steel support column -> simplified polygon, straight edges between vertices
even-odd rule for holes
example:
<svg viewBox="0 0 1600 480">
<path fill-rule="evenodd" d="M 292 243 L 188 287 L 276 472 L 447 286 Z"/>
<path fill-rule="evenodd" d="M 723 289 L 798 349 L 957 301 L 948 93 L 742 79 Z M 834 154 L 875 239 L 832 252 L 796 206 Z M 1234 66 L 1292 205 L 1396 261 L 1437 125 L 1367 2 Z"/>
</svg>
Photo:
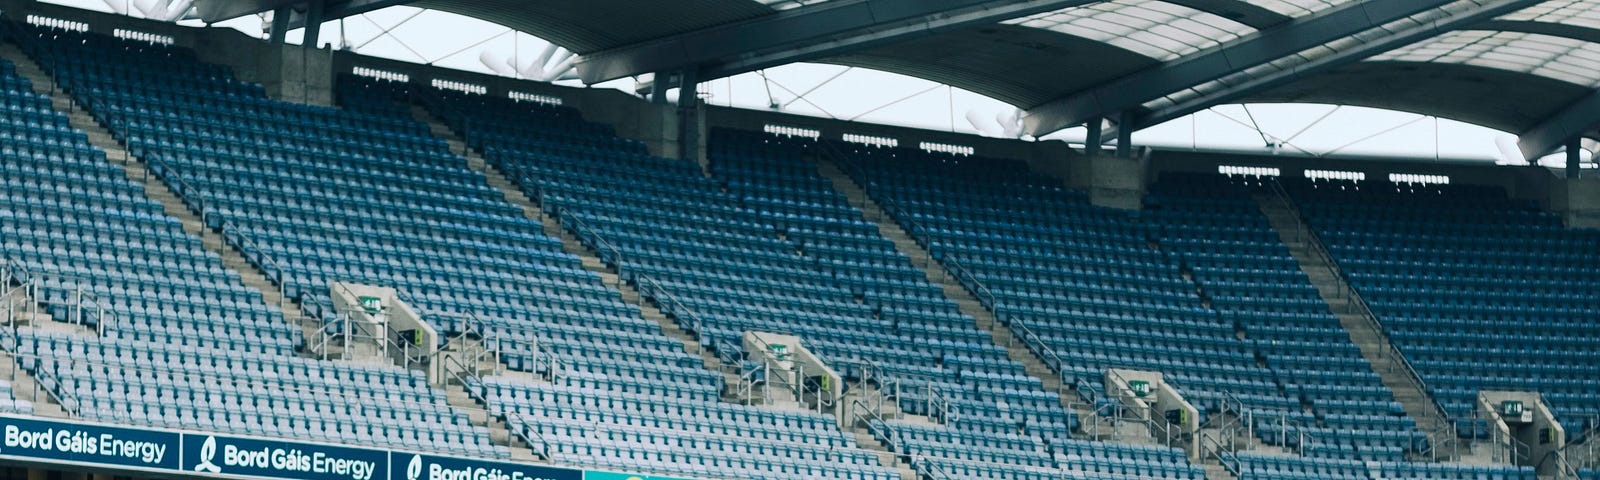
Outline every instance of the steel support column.
<svg viewBox="0 0 1600 480">
<path fill-rule="evenodd" d="M 1570 179 L 1577 178 L 1581 175 L 1581 163 L 1582 141 L 1582 137 L 1576 137 L 1569 139 L 1566 143 L 1566 161 L 1565 176 Z"/>
<path fill-rule="evenodd" d="M 271 44 L 278 45 L 285 43 L 285 37 L 292 11 L 288 5 L 274 9 L 269 40 Z"/>
<path fill-rule="evenodd" d="M 1085 139 L 1085 154 L 1092 157 L 1099 155 L 1103 143 L 1102 136 L 1102 119 L 1096 118 L 1091 120 L 1086 124 L 1087 132 Z"/>
<path fill-rule="evenodd" d="M 305 27 L 303 46 L 312 49 L 319 49 L 320 31 L 324 16 L 324 0 L 312 0 L 308 2 L 304 29 Z"/>
<path fill-rule="evenodd" d="M 1132 155 L 1132 134 L 1134 130 L 1131 125 L 1135 118 L 1134 113 L 1130 110 L 1125 110 L 1120 113 L 1118 120 L 1116 156 L 1123 158 L 1130 158 Z"/>
</svg>

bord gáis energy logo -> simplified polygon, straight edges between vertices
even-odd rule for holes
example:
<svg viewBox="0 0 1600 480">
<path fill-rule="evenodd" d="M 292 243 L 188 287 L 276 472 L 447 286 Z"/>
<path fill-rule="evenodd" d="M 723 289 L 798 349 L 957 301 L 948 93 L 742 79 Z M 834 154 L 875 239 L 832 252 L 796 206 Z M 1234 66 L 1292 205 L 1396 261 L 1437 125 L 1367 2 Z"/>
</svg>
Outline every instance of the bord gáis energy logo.
<svg viewBox="0 0 1600 480">
<path fill-rule="evenodd" d="M 406 475 L 407 480 L 419 480 L 422 472 L 422 459 L 420 455 L 414 455 L 407 466 Z"/>
<path fill-rule="evenodd" d="M 221 468 L 213 463 L 216 455 L 216 440 L 214 436 L 208 436 L 202 445 L 200 452 L 201 462 L 194 467 L 196 472 L 220 473 Z"/>
</svg>

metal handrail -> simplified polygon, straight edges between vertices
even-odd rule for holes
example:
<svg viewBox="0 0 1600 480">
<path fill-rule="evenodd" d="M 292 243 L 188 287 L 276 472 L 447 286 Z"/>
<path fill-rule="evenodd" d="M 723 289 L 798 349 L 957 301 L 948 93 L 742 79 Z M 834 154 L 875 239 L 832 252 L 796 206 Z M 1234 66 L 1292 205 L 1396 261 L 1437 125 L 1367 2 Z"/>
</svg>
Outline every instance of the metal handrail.
<svg viewBox="0 0 1600 480">
<path fill-rule="evenodd" d="M 559 223 L 576 233 L 578 237 L 599 254 L 603 260 L 609 262 L 625 280 L 630 279 L 641 288 L 641 302 L 647 297 L 669 307 L 665 312 L 676 318 L 687 330 L 703 335 L 705 322 L 695 310 L 686 305 L 656 280 L 647 274 L 629 272 L 623 252 L 594 228 L 574 213 L 563 215 L 565 208 L 548 203 L 546 196 L 540 194 L 540 203 L 557 217 Z M 699 348 L 704 349 L 703 338 Z"/>
<path fill-rule="evenodd" d="M 1165 421 L 1165 417 L 1156 414 L 1152 406 L 1139 397 L 1130 390 L 1125 389 L 1116 395 L 1117 401 L 1123 406 L 1119 420 L 1127 420 L 1125 414 L 1131 411 L 1134 415 L 1134 419 L 1145 425 L 1150 434 L 1164 446 L 1171 446 L 1172 441 L 1175 437 L 1173 424 Z M 1113 369 L 1109 369 L 1106 374 L 1124 385 L 1129 385 L 1129 381 Z M 1143 407 L 1138 406 L 1139 402 L 1145 402 Z M 1134 403 L 1130 400 L 1139 400 Z"/>
<path fill-rule="evenodd" d="M 510 427 L 510 419 L 515 417 L 522 428 L 508 428 L 511 434 L 518 436 L 527 444 L 531 446 L 536 444 L 535 438 L 540 448 L 536 451 L 542 459 L 548 461 L 552 460 L 551 447 L 550 443 L 538 429 L 532 428 L 532 425 L 524 419 L 526 416 L 518 412 L 508 412 L 505 414 L 507 426 Z"/>
<path fill-rule="evenodd" d="M 650 297 L 661 303 L 664 298 L 670 309 L 667 313 L 671 313 L 692 332 L 704 335 L 702 327 L 704 323 L 696 311 L 680 302 L 673 294 L 651 277 L 641 274 L 634 277 L 638 285 L 650 287 Z"/>
<path fill-rule="evenodd" d="M 50 378 L 60 392 L 42 387 L 42 381 L 34 381 L 33 401 L 37 402 L 39 393 L 43 393 L 70 413 L 76 414 L 83 398 L 74 391 L 61 388 L 63 376 L 59 371 L 80 366 L 101 368 L 132 373 L 157 374 L 191 380 L 193 384 L 216 386 L 225 385 L 271 392 L 300 393 L 304 398 L 340 399 L 329 404 L 366 408 L 371 405 L 394 406 L 404 405 L 435 409 L 441 406 L 439 402 L 409 400 L 370 392 L 338 391 L 277 382 L 269 382 L 253 377 L 198 373 L 190 369 L 151 366 L 143 364 L 117 364 L 84 360 L 70 356 L 33 353 L 27 354 L 13 351 L 3 353 L 13 358 L 13 368 L 25 371 L 20 365 L 23 359 L 30 359 L 36 362 L 31 374 L 35 379 Z M 143 427 L 150 425 L 129 422 L 124 419 L 107 418 L 99 420 L 107 423 Z M 481 408 L 448 405 L 448 408 L 468 412 L 493 413 Z M 127 378 L 151 378 L 155 375 L 131 376 Z M 431 451 L 422 444 L 410 447 Z M 73 409 L 67 409 L 68 404 L 61 401 L 65 397 L 72 405 Z M 48 368 L 43 362 L 49 362 Z"/>
<path fill-rule="evenodd" d="M 46 394 L 47 398 L 51 399 L 72 417 L 77 417 L 81 408 L 81 404 L 76 392 L 65 389 L 56 389 L 42 388 L 42 384 L 48 379 L 54 385 L 61 386 L 61 380 L 56 373 L 40 368 L 31 373 L 34 377 L 33 401 L 38 402 L 38 394 L 42 389 Z"/>
<path fill-rule="evenodd" d="M 336 336 L 343 331 L 347 322 L 343 316 L 329 316 L 330 321 L 325 321 L 322 326 L 318 327 L 313 335 L 317 340 L 315 344 L 308 345 L 308 350 L 324 360 L 329 359 L 328 348 Z M 341 356 L 345 355 L 342 350 Z"/>
<path fill-rule="evenodd" d="M 1242 478 L 1242 463 L 1237 457 L 1237 452 L 1232 442 L 1225 443 L 1203 431 L 1200 436 L 1200 446 L 1202 453 L 1202 460 L 1209 458 L 1215 458 L 1219 464 L 1236 478 Z"/>
<path fill-rule="evenodd" d="M 953 272 L 959 281 L 965 285 L 992 311 L 996 310 L 997 304 L 997 297 L 976 275 L 966 268 L 955 257 L 951 256 L 941 259 L 947 269 Z M 998 312 L 995 318 L 1000 319 Z"/>
<path fill-rule="evenodd" d="M 278 291 L 278 307 L 281 313 L 288 313 L 285 308 L 288 297 L 287 293 L 290 283 L 288 272 L 265 248 L 260 247 L 248 233 L 234 224 L 230 220 L 224 219 L 220 227 L 220 232 L 225 239 L 233 241 L 242 252 L 253 253 L 257 256 L 259 267 L 266 273 L 275 274 Z M 293 312 L 297 319 L 303 318 L 300 312 Z"/>
<path fill-rule="evenodd" d="M 94 322 L 94 329 L 97 334 L 103 335 L 107 322 L 106 306 L 101 305 L 98 294 L 85 290 L 84 284 L 89 283 L 87 278 L 73 275 L 50 273 L 30 274 L 27 284 L 29 288 L 25 295 L 32 303 L 48 306 L 64 306 L 71 309 L 71 317 L 68 322 L 81 330 L 87 325 L 85 303 L 92 303 L 87 312 Z M 65 302 L 55 302 L 43 297 L 39 294 L 41 290 L 50 291 L 65 291 L 69 300 Z M 70 283 L 70 288 L 51 287 L 42 284 L 38 279 L 52 279 L 60 281 L 65 284 Z M 32 313 L 38 314 L 36 306 Z"/>
<path fill-rule="evenodd" d="M 1546 466 L 1553 462 L 1557 471 L 1555 478 L 1562 480 L 1570 480 L 1579 478 L 1578 468 L 1567 461 L 1563 449 L 1549 451 L 1535 466 L 1535 470 L 1544 470 Z"/>
<path fill-rule="evenodd" d="M 540 194 L 540 204 L 552 210 L 551 214 L 555 215 L 560 223 L 577 233 L 580 239 L 590 242 L 603 259 L 613 265 L 621 272 L 623 268 L 624 258 L 622 251 L 600 234 L 599 230 L 591 226 L 574 212 L 568 212 L 562 207 L 553 205 Z"/>
<path fill-rule="evenodd" d="M 190 184 L 173 168 L 157 155 L 144 155 L 140 157 L 148 164 L 153 164 L 161 167 L 155 173 L 161 179 L 166 181 L 169 185 L 176 183 L 181 190 L 177 193 L 180 199 L 192 201 L 196 204 L 190 207 L 198 211 L 201 222 L 203 228 L 209 228 L 210 211 L 207 200 L 202 192 Z M 148 176 L 152 169 L 145 168 L 145 180 L 148 180 Z"/>
<path fill-rule="evenodd" d="M 806 376 L 804 372 L 804 366 L 799 364 L 792 365 L 795 375 L 793 380 L 780 375 L 775 379 L 772 374 L 776 360 L 768 356 L 762 359 L 761 366 L 765 373 L 764 378 L 766 384 L 771 385 L 775 380 L 780 383 L 780 387 L 790 391 L 797 402 L 802 402 L 804 390 L 803 380 Z M 751 331 L 746 332 L 764 345 L 770 345 L 773 343 L 764 340 L 760 332 Z"/>
</svg>

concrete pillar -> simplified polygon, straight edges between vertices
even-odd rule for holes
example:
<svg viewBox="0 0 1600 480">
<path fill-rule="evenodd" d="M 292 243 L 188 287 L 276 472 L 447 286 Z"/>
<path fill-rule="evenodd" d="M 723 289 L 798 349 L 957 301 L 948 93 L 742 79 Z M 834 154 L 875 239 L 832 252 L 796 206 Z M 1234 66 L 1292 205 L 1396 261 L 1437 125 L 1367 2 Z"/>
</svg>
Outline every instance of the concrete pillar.
<svg viewBox="0 0 1600 480">
<path fill-rule="evenodd" d="M 1565 174 L 1566 178 L 1570 179 L 1579 178 L 1581 171 L 1581 158 L 1582 146 L 1581 137 L 1575 137 L 1566 141 L 1566 165 Z"/>
<path fill-rule="evenodd" d="M 1086 124 L 1087 132 L 1085 140 L 1085 154 L 1091 157 L 1097 157 L 1103 144 L 1102 137 L 1102 120 L 1099 118 L 1094 118 Z"/>
<path fill-rule="evenodd" d="M 693 68 L 686 68 L 680 73 L 678 106 L 679 144 L 682 159 L 696 162 L 704 166 L 705 162 L 701 148 L 703 140 L 701 133 L 704 124 L 701 112 L 701 104 L 698 98 L 697 89 L 699 80 L 697 71 Z"/>
<path fill-rule="evenodd" d="M 1116 156 L 1120 158 L 1129 158 L 1133 155 L 1132 144 L 1133 123 L 1134 116 L 1132 111 L 1126 110 L 1120 113 L 1118 122 Z"/>
</svg>

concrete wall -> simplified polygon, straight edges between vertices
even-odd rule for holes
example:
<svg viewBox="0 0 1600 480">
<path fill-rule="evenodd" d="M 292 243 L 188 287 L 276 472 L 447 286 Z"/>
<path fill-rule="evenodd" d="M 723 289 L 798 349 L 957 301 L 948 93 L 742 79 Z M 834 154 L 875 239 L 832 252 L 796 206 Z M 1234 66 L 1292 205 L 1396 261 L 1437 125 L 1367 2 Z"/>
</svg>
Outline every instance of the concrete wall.
<svg viewBox="0 0 1600 480">
<path fill-rule="evenodd" d="M 1546 207 L 1551 210 L 1562 213 L 1567 226 L 1578 228 L 1600 228 L 1600 176 L 1574 179 L 1560 179 L 1551 183 L 1550 204 Z"/>
</svg>

